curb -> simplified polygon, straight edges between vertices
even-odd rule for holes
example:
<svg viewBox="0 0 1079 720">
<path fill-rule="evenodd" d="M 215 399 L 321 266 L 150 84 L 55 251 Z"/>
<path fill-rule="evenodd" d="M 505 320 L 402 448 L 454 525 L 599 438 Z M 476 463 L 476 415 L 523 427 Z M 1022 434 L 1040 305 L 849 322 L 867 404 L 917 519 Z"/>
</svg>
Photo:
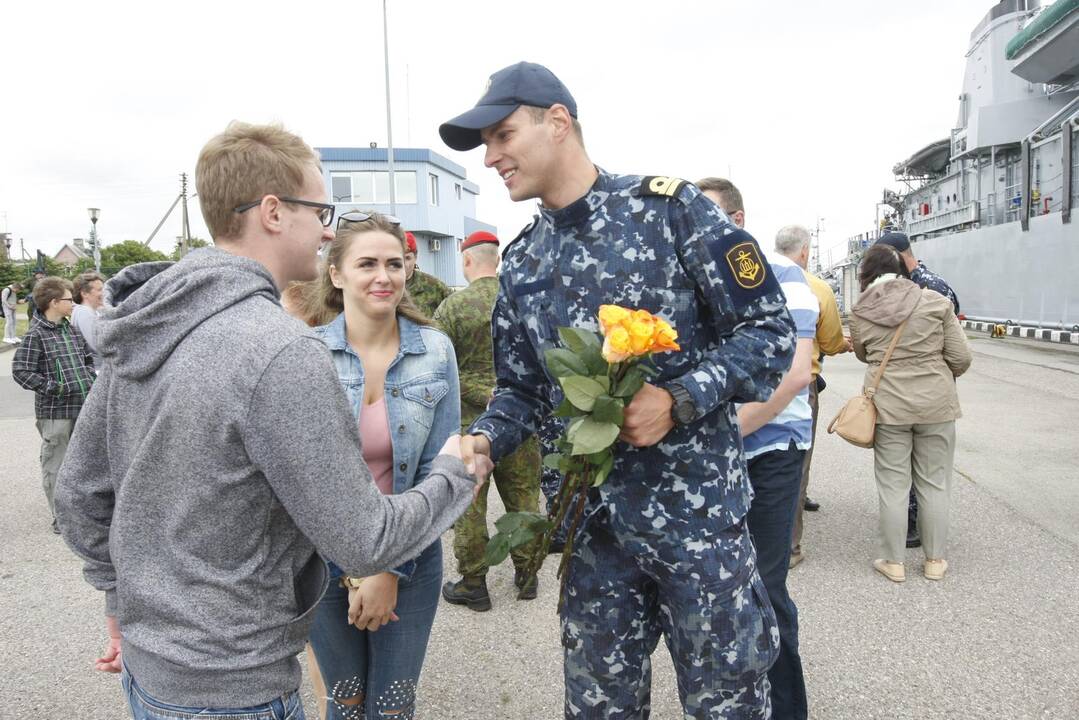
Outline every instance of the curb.
<svg viewBox="0 0 1079 720">
<path fill-rule="evenodd" d="M 1049 342 L 1079 345 L 1079 332 L 1066 330 L 1054 330 L 1042 328 L 1001 324 L 1005 329 L 1005 336 L 1039 340 Z M 966 329 L 987 332 L 991 332 L 996 324 L 977 321 L 963 320 L 962 324 Z"/>
</svg>

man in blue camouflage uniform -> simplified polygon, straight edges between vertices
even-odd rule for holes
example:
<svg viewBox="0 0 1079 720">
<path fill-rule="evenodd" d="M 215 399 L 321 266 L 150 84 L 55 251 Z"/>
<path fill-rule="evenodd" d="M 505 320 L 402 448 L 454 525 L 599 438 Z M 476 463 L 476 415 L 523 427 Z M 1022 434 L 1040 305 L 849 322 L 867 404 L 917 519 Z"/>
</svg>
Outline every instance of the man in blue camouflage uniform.
<svg viewBox="0 0 1079 720">
<path fill-rule="evenodd" d="M 444 142 L 458 151 L 486 145 L 485 164 L 498 170 L 513 200 L 541 199 L 540 215 L 505 251 L 492 324 L 497 383 L 493 399 L 462 441 L 466 463 L 480 453 L 500 459 L 535 431 L 562 396 L 543 364 L 543 351 L 558 344 L 557 326 L 597 329 L 598 306 L 611 303 L 653 311 L 677 328 L 682 351 L 653 357 L 660 374 L 627 405 L 614 468 L 604 485 L 591 491 L 586 518 L 576 537 L 561 614 L 566 718 L 639 719 L 650 715 L 651 654 L 664 634 L 674 663 L 686 718 L 768 718 L 771 712 L 766 672 L 777 655 L 778 632 L 744 521 L 751 495 L 732 402 L 763 401 L 773 392 L 794 356 L 794 329 L 780 290 L 752 237 L 732 225 L 722 211 L 693 185 L 674 178 L 612 175 L 596 169 L 585 153 L 574 100 L 563 84 L 544 67 L 522 62 L 495 73 L 477 107 L 439 127 Z"/>
<path fill-rule="evenodd" d="M 890 231 L 883 234 L 876 244 L 885 244 L 897 250 L 911 280 L 921 288 L 933 290 L 947 298 L 952 304 L 956 315 L 960 315 L 960 304 L 956 293 L 944 279 L 930 270 L 914 256 L 908 236 L 899 231 Z M 916 494 L 912 487 L 909 495 L 908 508 L 908 524 L 906 544 L 908 548 L 920 547 L 921 541 L 917 525 L 918 507 Z"/>
</svg>

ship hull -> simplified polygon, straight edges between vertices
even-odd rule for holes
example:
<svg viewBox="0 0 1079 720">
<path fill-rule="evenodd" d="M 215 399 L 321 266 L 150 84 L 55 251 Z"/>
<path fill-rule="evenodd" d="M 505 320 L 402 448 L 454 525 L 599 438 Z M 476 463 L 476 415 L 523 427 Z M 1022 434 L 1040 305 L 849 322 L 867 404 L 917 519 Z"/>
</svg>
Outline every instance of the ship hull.
<svg viewBox="0 0 1079 720">
<path fill-rule="evenodd" d="M 1023 231 L 1018 221 L 917 240 L 912 243 L 912 252 L 931 270 L 945 279 L 959 295 L 962 312 L 967 316 L 1014 322 L 1018 324 L 1070 327 L 1079 323 L 1079 224 L 1063 222 L 1060 212 L 1030 218 L 1029 230 Z"/>
</svg>

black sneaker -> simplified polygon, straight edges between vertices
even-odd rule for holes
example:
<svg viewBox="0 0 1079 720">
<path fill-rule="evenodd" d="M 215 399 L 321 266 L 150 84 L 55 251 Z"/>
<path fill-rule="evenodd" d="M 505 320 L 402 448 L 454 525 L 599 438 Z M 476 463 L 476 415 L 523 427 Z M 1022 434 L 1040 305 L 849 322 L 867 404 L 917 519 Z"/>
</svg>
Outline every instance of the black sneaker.
<svg viewBox="0 0 1079 720">
<path fill-rule="evenodd" d="M 442 597 L 451 604 L 464 605 L 473 611 L 482 612 L 490 610 L 492 606 L 486 584 L 485 577 L 477 578 L 464 578 L 456 582 L 446 582 L 442 587 Z"/>
<path fill-rule="evenodd" d="M 518 591 L 517 600 L 532 600 L 536 598 L 538 593 L 538 577 L 534 577 L 528 585 L 524 587 L 525 577 L 525 571 L 521 570 L 515 570 L 514 580 L 514 584 Z"/>
<path fill-rule="evenodd" d="M 810 512 L 814 512 L 819 511 L 820 507 L 821 507 L 819 503 L 813 500 L 807 496 L 804 501 L 803 506 L 804 510 Z"/>
</svg>

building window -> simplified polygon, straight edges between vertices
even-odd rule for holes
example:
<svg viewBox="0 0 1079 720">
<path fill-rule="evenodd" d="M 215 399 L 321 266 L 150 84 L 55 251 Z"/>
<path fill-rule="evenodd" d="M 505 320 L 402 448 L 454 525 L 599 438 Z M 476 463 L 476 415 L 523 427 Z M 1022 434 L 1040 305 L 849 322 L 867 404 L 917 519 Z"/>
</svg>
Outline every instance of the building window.
<svg viewBox="0 0 1079 720">
<path fill-rule="evenodd" d="M 439 206 L 439 189 L 438 176 L 433 173 L 429 173 L 429 198 L 431 206 Z"/>
<path fill-rule="evenodd" d="M 331 172 L 331 189 L 333 203 L 386 204 L 390 203 L 389 190 L 389 171 L 363 171 L 361 172 Z M 416 173 L 412 171 L 395 171 L 394 175 L 396 190 L 395 202 L 403 204 L 413 204 L 417 203 L 416 190 Z"/>
<path fill-rule="evenodd" d="M 352 194 L 352 180 L 350 174 L 331 174 L 331 188 L 332 202 L 338 203 L 351 202 Z"/>
<path fill-rule="evenodd" d="M 454 186 L 456 200 L 460 200 L 462 196 L 462 187 L 460 183 L 455 183 Z"/>
</svg>

